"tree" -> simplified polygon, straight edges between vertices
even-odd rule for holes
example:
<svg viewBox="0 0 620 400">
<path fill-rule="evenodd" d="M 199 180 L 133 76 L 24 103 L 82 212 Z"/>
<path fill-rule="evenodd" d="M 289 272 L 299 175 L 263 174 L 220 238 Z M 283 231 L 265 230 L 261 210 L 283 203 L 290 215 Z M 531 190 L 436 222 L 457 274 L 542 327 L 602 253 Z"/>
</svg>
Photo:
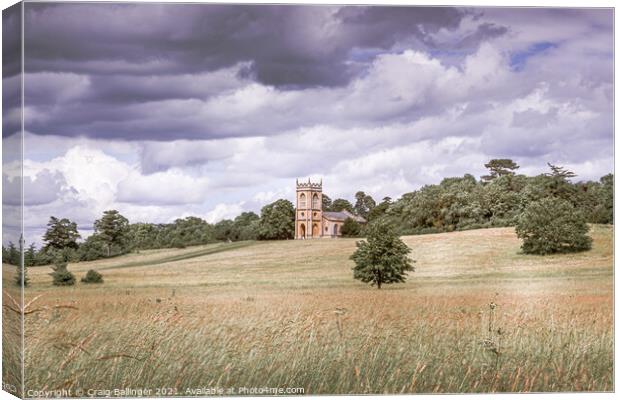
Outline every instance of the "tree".
<svg viewBox="0 0 620 400">
<path fill-rule="evenodd" d="M 216 241 L 216 231 L 215 227 L 199 217 L 191 217 L 176 219 L 173 223 L 165 224 L 141 223 L 134 223 L 129 225 L 129 245 L 126 247 L 135 250 L 143 249 L 164 248 L 190 246 L 211 243 Z"/>
<path fill-rule="evenodd" d="M 547 163 L 551 170 L 551 173 L 547 173 L 546 175 L 566 181 L 567 179 L 572 178 L 577 176 L 575 173 L 561 166 L 557 166 L 550 163 Z"/>
<path fill-rule="evenodd" d="M 381 221 L 377 221 L 369 226 L 366 240 L 357 242 L 357 249 L 350 258 L 356 263 L 353 268 L 354 278 L 360 280 L 365 283 L 370 283 L 380 289 L 382 284 L 405 282 L 408 271 L 415 271 L 412 263 L 408 256 L 411 250 L 398 236 L 390 225 Z"/>
<path fill-rule="evenodd" d="M 248 240 L 253 240 L 257 239 L 258 235 L 258 226 L 260 218 L 256 213 L 252 212 L 244 212 L 236 217 L 233 222 L 231 232 L 233 241 Z"/>
<path fill-rule="evenodd" d="M 512 160 L 510 159 L 493 159 L 484 165 L 490 171 L 489 175 L 482 176 L 481 179 L 488 182 L 498 177 L 508 175 L 513 175 L 516 173 L 514 171 L 520 167 Z"/>
<path fill-rule="evenodd" d="M 37 254 L 36 247 L 33 242 L 24 253 L 24 261 L 23 270 L 17 265 L 17 273 L 15 279 L 15 283 L 20 286 L 21 286 L 23 282 L 23 287 L 28 286 L 29 281 L 28 272 L 27 268 L 36 264 L 36 258 Z M 22 275 L 22 270 L 23 272 L 23 278 Z"/>
<path fill-rule="evenodd" d="M 155 240 L 157 232 L 157 228 L 156 225 L 148 223 L 135 223 L 130 225 L 129 230 L 129 235 L 131 243 L 131 248 L 135 250 L 152 248 L 155 244 Z"/>
<path fill-rule="evenodd" d="M 66 218 L 59 219 L 53 216 L 51 216 L 47 225 L 48 228 L 43 237 L 44 247 L 45 250 L 50 249 L 55 249 L 59 250 L 67 248 L 77 249 L 78 245 L 77 240 L 81 237 L 77 229 L 77 224 Z"/>
<path fill-rule="evenodd" d="M 215 239 L 219 241 L 232 241 L 233 233 L 233 228 L 234 224 L 232 220 L 225 219 L 218 222 L 214 225 L 215 233 Z"/>
<path fill-rule="evenodd" d="M 339 212 L 345 210 L 346 210 L 353 213 L 354 212 L 354 208 L 353 206 L 348 200 L 339 198 L 333 201 L 331 207 L 328 209 L 324 209 L 324 211 L 328 211 Z"/>
<path fill-rule="evenodd" d="M 370 195 L 366 195 L 363 191 L 359 191 L 355 194 L 356 202 L 354 208 L 354 212 L 358 215 L 366 219 L 367 219 L 370 212 L 376 207 L 376 203 Z"/>
<path fill-rule="evenodd" d="M 28 286 L 29 282 L 27 267 L 25 264 L 22 269 L 20 266 L 16 266 L 15 284 L 21 287 L 23 283 L 23 287 L 24 287 Z M 22 273 L 23 270 L 23 275 Z"/>
<path fill-rule="evenodd" d="M 3 263 L 5 263 L 17 266 L 20 265 L 20 258 L 21 260 L 20 252 L 14 244 L 13 242 L 9 242 L 8 247 L 2 246 L 2 259 Z"/>
<path fill-rule="evenodd" d="M 24 253 L 24 265 L 28 267 L 28 266 L 32 266 L 36 264 L 36 258 L 37 254 L 36 247 L 34 243 L 31 243 L 31 244 Z"/>
<path fill-rule="evenodd" d="M 600 185 L 598 185 L 598 189 L 595 193 L 596 199 L 595 198 L 596 204 L 592 212 L 592 222 L 598 223 L 613 224 L 613 206 L 614 184 L 614 174 L 608 174 L 600 178 Z"/>
<path fill-rule="evenodd" d="M 341 232 L 342 236 L 347 237 L 356 237 L 360 235 L 361 229 L 361 225 L 355 220 L 354 219 L 349 217 L 350 218 L 346 218 L 341 228 Z"/>
<path fill-rule="evenodd" d="M 545 185 L 545 189 L 548 195 L 564 199 L 569 201 L 574 205 L 578 205 L 579 201 L 579 194 L 575 185 L 571 184 L 569 179 L 577 176 L 575 173 L 563 167 L 547 163 L 552 172 L 543 174 L 541 178 Z"/>
<path fill-rule="evenodd" d="M 80 261 L 91 261 L 107 257 L 108 253 L 108 246 L 99 235 L 90 235 L 80 246 L 78 252 L 78 256 Z"/>
<path fill-rule="evenodd" d="M 514 226 L 522 210 L 522 205 L 525 199 L 521 194 L 521 190 L 525 187 L 527 178 L 523 175 L 514 176 L 504 175 L 493 180 L 483 186 L 480 195 L 480 200 L 484 216 L 492 226 Z"/>
<path fill-rule="evenodd" d="M 265 240 L 284 239 L 293 239 L 295 230 L 295 209 L 290 201 L 284 199 L 280 199 L 270 204 L 265 206 L 261 210 L 261 215 L 259 223 L 259 239 Z"/>
<path fill-rule="evenodd" d="M 35 254 L 36 256 L 36 249 L 34 244 L 31 244 L 28 249 L 24 253 L 24 260 L 23 267 L 20 265 L 19 259 L 16 265 L 15 285 L 24 287 L 28 286 L 29 280 L 27 270 L 28 266 L 33 265 L 34 259 Z"/>
<path fill-rule="evenodd" d="M 375 207 L 371 210 L 367 217 L 368 221 L 372 221 L 377 219 L 385 215 L 387 212 L 389 208 L 392 203 L 392 199 L 389 197 L 384 197 L 381 203 L 380 203 Z"/>
<path fill-rule="evenodd" d="M 323 193 L 322 196 L 322 210 L 325 211 L 330 211 L 332 206 L 332 199 L 327 195 Z"/>
<path fill-rule="evenodd" d="M 530 203 L 519 218 L 516 228 L 517 236 L 523 240 L 522 249 L 524 253 L 545 255 L 555 253 L 576 252 L 590 249 L 592 241 L 587 234 L 589 229 L 582 212 L 574 207 L 571 203 L 565 200 L 556 198 L 544 198 L 540 200 Z"/>
<path fill-rule="evenodd" d="M 112 253 L 112 248 L 115 248 L 118 253 L 122 253 L 128 248 L 130 243 L 129 232 L 129 221 L 116 210 L 108 210 L 103 213 L 103 217 L 94 223 L 95 233 L 107 246 L 107 256 L 109 257 Z"/>
<path fill-rule="evenodd" d="M 483 205 L 483 198 L 481 194 L 484 187 L 476 182 L 472 175 L 467 174 L 462 177 L 445 178 L 439 185 L 426 185 L 417 191 L 404 195 L 402 199 L 389 208 L 400 212 L 401 219 L 394 218 L 392 213 L 390 219 L 397 222 L 401 227 L 406 227 L 402 231 L 417 233 L 434 233 L 434 232 L 459 230 L 474 226 L 478 226 L 483 223 L 486 212 Z"/>
<path fill-rule="evenodd" d="M 58 286 L 70 286 L 75 284 L 75 277 L 67 268 L 67 264 L 62 258 L 58 258 L 55 264 L 53 268 L 52 266 L 53 272 L 50 274 L 53 278 L 53 285 Z"/>
</svg>

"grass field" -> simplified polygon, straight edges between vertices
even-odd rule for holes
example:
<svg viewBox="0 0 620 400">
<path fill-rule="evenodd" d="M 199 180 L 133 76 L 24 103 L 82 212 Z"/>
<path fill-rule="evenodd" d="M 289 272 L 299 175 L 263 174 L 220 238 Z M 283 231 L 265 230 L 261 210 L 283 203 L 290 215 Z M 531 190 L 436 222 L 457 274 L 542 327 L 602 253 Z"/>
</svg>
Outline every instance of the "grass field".
<svg viewBox="0 0 620 400">
<path fill-rule="evenodd" d="M 49 267 L 30 268 L 31 285 L 26 290 L 25 354 L 27 390 L 71 389 L 73 393 L 88 389 L 151 388 L 151 395 L 195 395 L 211 388 L 229 389 L 274 387 L 303 388 L 306 394 L 480 392 L 613 391 L 613 227 L 592 226 L 593 250 L 584 253 L 541 257 L 520 254 L 518 239 L 511 228 L 494 229 L 405 237 L 417 264 L 407 283 L 383 287 L 380 291 L 352 279 L 350 255 L 355 247 L 355 240 L 347 239 L 219 244 L 175 250 L 146 251 L 118 258 L 69 265 L 78 278 L 94 267 L 104 275 L 105 284 L 52 287 Z"/>
</svg>

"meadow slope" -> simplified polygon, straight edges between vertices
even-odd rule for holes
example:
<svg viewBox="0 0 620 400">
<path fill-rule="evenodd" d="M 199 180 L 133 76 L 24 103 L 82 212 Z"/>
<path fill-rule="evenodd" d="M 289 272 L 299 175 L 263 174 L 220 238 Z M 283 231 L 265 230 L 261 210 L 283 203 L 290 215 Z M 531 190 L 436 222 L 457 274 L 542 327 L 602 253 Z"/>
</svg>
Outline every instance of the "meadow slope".
<svg viewBox="0 0 620 400">
<path fill-rule="evenodd" d="M 171 388 L 164 394 L 190 395 L 193 388 L 216 387 L 237 391 L 242 387 L 302 387 L 306 394 L 531 391 L 613 391 L 613 227 L 592 226 L 593 250 L 584 253 L 541 257 L 521 254 L 514 229 L 504 228 L 404 237 L 417 264 L 407 283 L 383 287 L 380 291 L 352 279 L 350 255 L 355 249 L 354 239 L 260 242 L 206 245 L 184 249 L 146 251 L 113 259 L 69 265 L 79 279 L 91 267 L 104 273 L 105 284 L 61 288 L 52 286 L 48 267 L 30 268 L 31 286 L 26 289 L 26 301 L 33 300 L 26 318 L 26 389 L 58 389 Z"/>
</svg>

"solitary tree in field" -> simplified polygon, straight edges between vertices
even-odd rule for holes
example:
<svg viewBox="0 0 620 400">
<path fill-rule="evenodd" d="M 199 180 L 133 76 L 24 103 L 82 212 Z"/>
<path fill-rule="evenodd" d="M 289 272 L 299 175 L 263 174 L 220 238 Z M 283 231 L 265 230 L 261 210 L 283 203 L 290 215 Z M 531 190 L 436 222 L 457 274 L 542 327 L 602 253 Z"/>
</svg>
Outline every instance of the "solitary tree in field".
<svg viewBox="0 0 620 400">
<path fill-rule="evenodd" d="M 356 263 L 353 268 L 354 278 L 373 285 L 377 285 L 377 289 L 381 289 L 382 284 L 398 283 L 406 281 L 407 271 L 415 271 L 412 263 L 408 256 L 411 250 L 398 236 L 389 224 L 382 221 L 378 221 L 368 227 L 366 240 L 357 242 L 357 249 L 350 258 Z"/>
<path fill-rule="evenodd" d="M 516 233 L 523 241 L 522 248 L 525 253 L 545 255 L 553 253 L 576 252 L 590 249 L 592 240 L 587 234 L 589 229 L 582 212 L 574 207 L 566 200 L 555 198 L 545 198 L 537 201 L 530 203 L 520 217 L 516 227 Z"/>
<path fill-rule="evenodd" d="M 514 171 L 520 167 L 512 160 L 510 159 L 493 159 L 484 165 L 489 171 L 489 175 L 482 176 L 481 179 L 485 181 L 490 181 L 501 176 L 509 175 L 513 175 L 516 173 Z"/>
</svg>

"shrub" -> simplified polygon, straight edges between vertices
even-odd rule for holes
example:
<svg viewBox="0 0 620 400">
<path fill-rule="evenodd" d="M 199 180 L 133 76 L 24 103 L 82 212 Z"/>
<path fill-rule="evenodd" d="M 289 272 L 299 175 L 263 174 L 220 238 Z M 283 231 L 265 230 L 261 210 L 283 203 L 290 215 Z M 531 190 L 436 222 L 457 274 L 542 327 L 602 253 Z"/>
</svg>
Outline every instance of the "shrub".
<svg viewBox="0 0 620 400">
<path fill-rule="evenodd" d="M 75 284 L 75 277 L 67 268 L 67 263 L 61 260 L 57 260 L 53 268 L 54 272 L 50 274 L 53 278 L 53 284 L 57 286 L 70 286 Z"/>
<path fill-rule="evenodd" d="M 87 272 L 85 276 L 81 278 L 81 282 L 89 284 L 94 283 L 103 283 L 103 279 L 101 274 L 100 273 L 92 269 Z"/>
<path fill-rule="evenodd" d="M 523 240 L 522 249 L 525 253 L 542 255 L 555 253 L 576 252 L 590 249 L 592 240 L 587 234 L 589 229 L 584 216 L 581 211 L 573 207 L 568 201 L 557 198 L 544 198 L 530 203 L 521 215 L 516 226 L 517 236 Z"/>
</svg>

